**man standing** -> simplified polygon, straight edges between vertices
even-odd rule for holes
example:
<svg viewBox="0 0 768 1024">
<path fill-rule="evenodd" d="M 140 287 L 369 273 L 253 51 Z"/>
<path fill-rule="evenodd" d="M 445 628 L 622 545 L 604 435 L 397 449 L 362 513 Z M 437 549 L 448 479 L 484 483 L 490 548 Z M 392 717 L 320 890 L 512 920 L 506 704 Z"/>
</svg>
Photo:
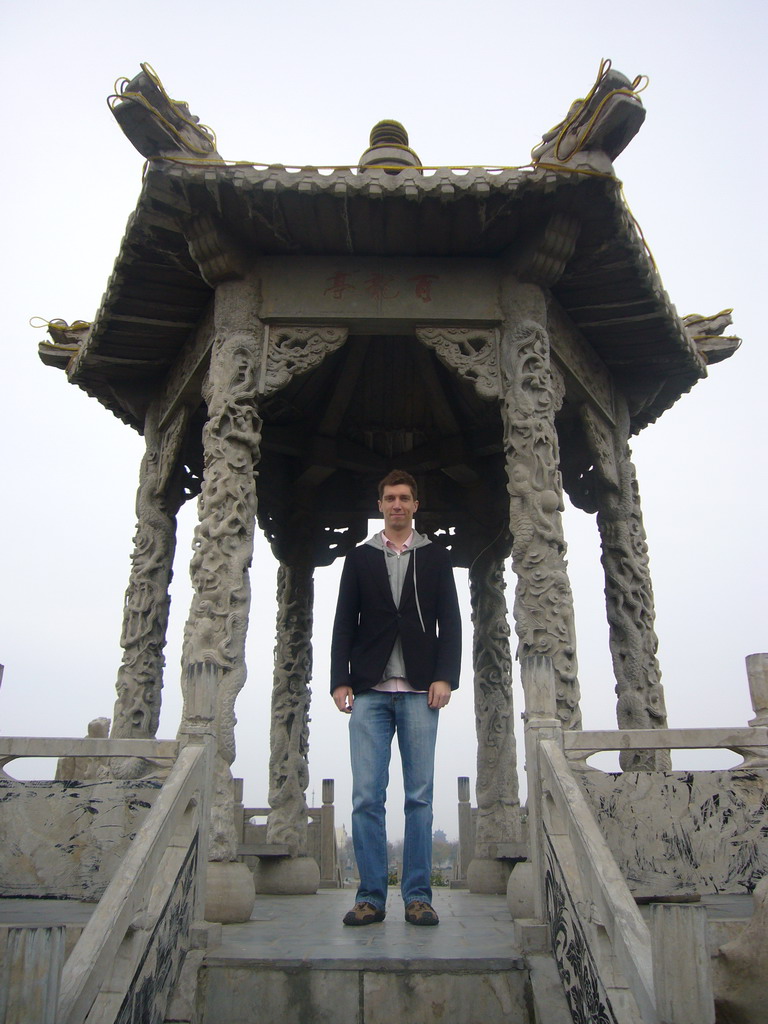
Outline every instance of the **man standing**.
<svg viewBox="0 0 768 1024">
<path fill-rule="evenodd" d="M 347 554 L 342 574 L 331 648 L 331 693 L 339 710 L 350 715 L 350 742 L 353 784 L 352 835 L 360 882 L 355 907 L 342 919 L 346 925 L 366 925 L 385 919 L 388 874 L 385 821 L 385 805 L 392 737 L 397 733 L 402 764 L 405 795 L 405 831 L 401 888 L 407 922 L 418 925 L 438 925 L 438 917 L 431 905 L 432 805 L 435 742 L 440 708 L 448 704 L 452 690 L 458 687 L 461 647 L 461 625 L 453 573 L 448 552 L 413 530 L 413 517 L 418 507 L 416 481 L 406 472 L 394 470 L 379 485 L 379 509 L 384 519 L 384 530 Z"/>
</svg>

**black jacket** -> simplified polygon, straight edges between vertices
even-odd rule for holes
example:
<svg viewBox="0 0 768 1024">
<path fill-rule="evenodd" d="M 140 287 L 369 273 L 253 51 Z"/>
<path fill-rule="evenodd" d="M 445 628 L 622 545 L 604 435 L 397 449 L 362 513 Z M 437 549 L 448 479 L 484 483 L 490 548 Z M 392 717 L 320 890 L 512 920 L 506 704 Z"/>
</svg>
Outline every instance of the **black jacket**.
<svg viewBox="0 0 768 1024">
<path fill-rule="evenodd" d="M 401 638 L 407 680 L 415 689 L 427 690 L 433 681 L 447 680 L 453 689 L 458 688 L 461 653 L 461 623 L 453 571 L 447 551 L 433 543 L 411 550 L 399 606 L 394 605 L 383 551 L 367 543 L 353 549 L 346 557 L 342 574 L 331 646 L 331 691 L 346 684 L 356 693 L 370 689 L 380 682 L 398 634 Z M 418 593 L 418 605 L 414 588 L 414 563 Z"/>
</svg>

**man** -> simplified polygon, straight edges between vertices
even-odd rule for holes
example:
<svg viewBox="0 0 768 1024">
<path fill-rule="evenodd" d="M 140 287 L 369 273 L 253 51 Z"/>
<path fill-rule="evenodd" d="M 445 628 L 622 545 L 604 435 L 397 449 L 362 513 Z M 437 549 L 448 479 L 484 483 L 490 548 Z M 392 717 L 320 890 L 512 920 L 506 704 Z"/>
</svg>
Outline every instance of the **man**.
<svg viewBox="0 0 768 1024">
<path fill-rule="evenodd" d="M 388 874 L 385 821 L 385 805 L 392 737 L 397 733 L 402 764 L 405 795 L 405 831 L 401 888 L 407 922 L 417 925 L 438 925 L 438 917 L 431 905 L 432 803 L 435 747 L 439 710 L 448 704 L 452 690 L 458 687 L 461 649 L 461 625 L 453 572 L 447 551 L 413 531 L 413 518 L 418 506 L 416 482 L 407 472 L 395 470 L 379 483 L 379 509 L 384 519 L 384 530 L 347 554 L 341 580 L 331 648 L 331 693 L 339 710 L 350 715 L 350 742 L 353 784 L 352 836 L 360 880 L 355 906 L 343 919 L 345 925 L 368 925 L 385 919 Z"/>
</svg>

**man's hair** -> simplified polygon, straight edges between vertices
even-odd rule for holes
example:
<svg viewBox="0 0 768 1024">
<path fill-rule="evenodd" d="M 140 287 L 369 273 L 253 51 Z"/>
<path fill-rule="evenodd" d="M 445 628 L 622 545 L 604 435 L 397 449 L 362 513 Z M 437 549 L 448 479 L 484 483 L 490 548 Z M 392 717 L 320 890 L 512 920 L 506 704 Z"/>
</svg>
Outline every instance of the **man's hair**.
<svg viewBox="0 0 768 1024">
<path fill-rule="evenodd" d="M 378 489 L 379 500 L 382 500 L 384 488 L 400 485 L 405 485 L 409 487 L 414 500 L 418 500 L 416 480 L 407 472 L 402 470 L 393 470 L 379 482 Z"/>
</svg>

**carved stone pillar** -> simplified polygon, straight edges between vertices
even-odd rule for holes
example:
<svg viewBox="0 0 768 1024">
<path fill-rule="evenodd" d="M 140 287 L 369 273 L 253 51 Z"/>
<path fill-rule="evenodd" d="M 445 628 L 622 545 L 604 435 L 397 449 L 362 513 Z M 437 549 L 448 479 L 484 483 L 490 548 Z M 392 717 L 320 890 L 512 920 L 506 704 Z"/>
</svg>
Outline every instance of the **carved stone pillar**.
<svg viewBox="0 0 768 1024">
<path fill-rule="evenodd" d="M 513 720 L 512 671 L 504 576 L 504 559 L 492 549 L 481 553 L 470 568 L 469 577 L 472 612 L 475 715 L 478 744 L 477 760 L 475 857 L 485 858 L 496 856 L 490 845 L 517 841 L 520 837 L 520 815 Z"/>
<path fill-rule="evenodd" d="M 477 803 L 474 855 L 467 871 L 467 880 L 471 892 L 506 892 L 513 855 L 510 844 L 520 844 L 520 815 L 513 720 L 512 671 L 504 576 L 504 558 L 494 547 L 481 552 L 470 567 L 469 578 L 472 609 L 475 715 L 478 744 L 476 793 Z"/>
<path fill-rule="evenodd" d="M 504 330 L 500 347 L 502 383 L 502 412 L 510 505 L 510 531 L 513 536 L 512 560 L 517 579 L 514 612 L 519 657 L 544 656 L 553 659 L 558 713 L 566 728 L 578 728 L 581 722 L 572 595 L 568 576 L 561 516 L 562 496 L 555 414 L 565 396 L 563 380 L 551 364 L 544 294 L 535 286 L 507 286 Z"/>
<path fill-rule="evenodd" d="M 146 452 L 142 462 L 136 502 L 137 525 L 131 562 L 131 572 L 125 596 L 121 640 L 123 655 L 116 682 L 117 694 L 111 736 L 131 738 L 155 737 L 160 715 L 166 636 L 170 602 L 168 591 L 171 579 L 176 540 L 176 516 L 181 500 L 180 492 L 169 497 L 168 485 L 185 423 L 177 431 L 162 433 L 158 427 L 158 407 L 156 403 L 150 408 L 145 423 Z"/>
<path fill-rule="evenodd" d="M 184 636 L 182 659 L 185 705 L 180 733 L 194 731 L 196 719 L 195 705 L 203 698 L 191 692 L 189 680 L 195 676 L 194 667 L 201 664 L 215 666 L 216 671 L 202 674 L 216 689 L 212 694 L 215 753 L 210 831 L 209 861 L 234 862 L 238 850 L 233 817 L 234 794 L 230 766 L 235 756 L 235 700 L 246 679 L 245 642 L 250 602 L 249 570 L 253 551 L 256 508 L 256 471 L 261 437 L 257 398 L 264 329 L 256 314 L 256 289 L 249 280 L 226 280 L 217 285 L 215 305 L 215 339 L 203 392 L 209 413 L 203 432 L 204 470 L 190 571 L 194 592 Z"/>
<path fill-rule="evenodd" d="M 307 852 L 307 832 L 308 810 L 305 793 L 309 780 L 308 767 L 310 683 L 312 668 L 313 567 L 310 558 L 302 558 L 293 565 L 279 564 L 277 593 L 278 606 L 270 739 L 269 788 L 270 812 L 267 823 L 267 840 L 271 843 L 288 845 L 291 857 L 262 858 L 254 872 L 256 892 L 284 894 L 309 894 L 317 891 L 321 878 L 320 866 Z"/>
<path fill-rule="evenodd" d="M 643 524 L 637 480 L 628 445 L 620 443 L 612 450 L 607 436 L 600 441 L 597 417 L 585 410 L 582 417 L 590 447 L 595 457 L 597 521 L 601 539 L 610 648 L 616 682 L 618 724 L 621 729 L 666 728 L 667 722 L 660 668 L 656 656 L 658 641 L 655 631 L 655 610 L 645 531 Z M 623 771 L 665 770 L 671 767 L 669 751 L 633 750 L 620 753 L 620 763 Z"/>
<path fill-rule="evenodd" d="M 309 741 L 309 711 L 311 692 L 309 685 L 312 671 L 313 567 L 308 560 L 300 564 L 291 566 L 281 563 L 278 572 L 277 598 L 278 604 L 270 741 L 269 786 L 269 802 L 271 809 L 267 824 L 267 841 L 289 845 L 293 856 L 307 854 L 307 806 L 305 794 L 309 781 L 308 753 Z"/>
</svg>

